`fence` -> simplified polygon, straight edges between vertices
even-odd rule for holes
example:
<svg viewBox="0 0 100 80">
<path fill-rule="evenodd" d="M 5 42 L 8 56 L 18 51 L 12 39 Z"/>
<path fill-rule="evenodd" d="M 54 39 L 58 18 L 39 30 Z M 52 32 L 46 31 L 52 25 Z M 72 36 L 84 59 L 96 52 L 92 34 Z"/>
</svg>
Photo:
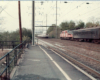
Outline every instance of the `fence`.
<svg viewBox="0 0 100 80">
<path fill-rule="evenodd" d="M 26 43 L 26 41 L 23 42 L 15 47 L 16 48 L 12 48 L 14 49 L 12 50 L 6 54 L 4 56 L 0 58 L 0 80 L 10 80 L 10 74 L 13 69 L 17 64 L 17 61 L 20 57 L 23 52 L 23 48 L 25 47 Z"/>
<path fill-rule="evenodd" d="M 19 43 L 20 45 L 20 41 L 0 41 L 0 50 L 1 48 L 3 52 L 3 48 L 4 49 L 8 48 L 6 49 L 10 48 L 8 49 L 12 48 L 11 49 L 18 45 Z M 32 42 L 30 41 L 25 41 L 28 42 Z"/>
</svg>

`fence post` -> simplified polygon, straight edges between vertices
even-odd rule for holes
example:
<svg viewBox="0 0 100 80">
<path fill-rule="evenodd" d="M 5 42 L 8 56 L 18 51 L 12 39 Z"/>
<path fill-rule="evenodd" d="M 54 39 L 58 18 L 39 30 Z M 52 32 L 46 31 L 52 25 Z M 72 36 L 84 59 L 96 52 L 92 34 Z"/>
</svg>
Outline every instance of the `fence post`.
<svg viewBox="0 0 100 80">
<path fill-rule="evenodd" d="M 9 42 L 9 50 L 10 48 L 10 40 Z"/>
<path fill-rule="evenodd" d="M 8 53 L 8 61 L 7 59 L 8 62 L 6 62 L 8 66 L 8 74 L 7 78 L 10 80 L 10 76 L 11 70 L 10 72 L 10 67 L 9 63 L 10 63 L 10 57 Z"/>
<path fill-rule="evenodd" d="M 38 37 L 37 39 L 37 46 L 38 44 Z"/>
<path fill-rule="evenodd" d="M 14 48 L 14 41 L 12 41 L 12 48 Z"/>
<path fill-rule="evenodd" d="M 7 55 L 6 58 L 6 66 L 8 65 L 7 61 L 8 63 L 7 59 Z M 7 76 L 7 68 L 6 70 L 6 78 Z"/>
<path fill-rule="evenodd" d="M 16 66 L 17 62 L 17 50 L 15 48 L 14 53 L 14 57 L 15 55 L 14 62 L 14 66 Z"/>
<path fill-rule="evenodd" d="M 3 50 L 3 41 L 1 47 L 2 45 L 2 52 Z"/>
<path fill-rule="evenodd" d="M 5 78 L 7 79 L 5 80 L 10 79 L 10 72 L 9 59 L 9 53 L 6 57 L 6 66 L 8 66 L 8 68 L 6 70 L 6 74 L 4 78 Z"/>
</svg>

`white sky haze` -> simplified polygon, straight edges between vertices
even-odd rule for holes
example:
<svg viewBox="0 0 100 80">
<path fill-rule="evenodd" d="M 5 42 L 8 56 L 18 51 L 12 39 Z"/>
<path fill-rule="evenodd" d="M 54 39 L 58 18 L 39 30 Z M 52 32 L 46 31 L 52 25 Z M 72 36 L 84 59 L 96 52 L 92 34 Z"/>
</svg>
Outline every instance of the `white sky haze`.
<svg viewBox="0 0 100 80">
<path fill-rule="evenodd" d="M 100 19 L 100 1 L 67 1 L 67 3 L 64 3 L 64 1 L 57 1 L 57 25 L 61 25 L 59 24 L 64 21 L 68 21 L 72 20 L 76 22 L 80 20 L 82 20 L 84 22 L 90 21 L 94 18 L 95 21 L 99 21 Z M 3 19 L 1 24 L 0 27 L 4 28 L 5 31 L 13 31 L 19 28 L 18 13 L 18 1 L 0 1 L 0 19 Z M 43 1 L 43 4 L 41 4 L 41 1 L 35 1 L 35 26 L 42 26 L 40 25 L 46 26 L 46 13 L 47 15 L 47 25 L 50 26 L 48 25 L 56 24 L 56 1 Z M 30 29 L 32 28 L 32 1 L 21 1 L 21 11 L 22 27 L 24 27 Z M 41 29 L 43 29 L 39 27 L 34 29 L 37 29 L 35 30 Z M 89 4 L 85 4 L 88 2 L 89 2 Z M 3 11 L 1 10 L 4 9 Z"/>
</svg>

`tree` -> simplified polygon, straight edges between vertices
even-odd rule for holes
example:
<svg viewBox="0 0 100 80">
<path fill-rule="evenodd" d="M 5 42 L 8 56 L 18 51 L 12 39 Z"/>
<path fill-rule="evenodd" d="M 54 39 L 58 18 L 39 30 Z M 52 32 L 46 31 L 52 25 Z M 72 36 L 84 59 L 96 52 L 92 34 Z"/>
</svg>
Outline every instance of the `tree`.
<svg viewBox="0 0 100 80">
<path fill-rule="evenodd" d="M 17 31 L 10 32 L 6 31 L 1 33 L 0 35 L 0 39 L 4 41 L 19 41 L 20 40 L 19 31 L 20 30 L 15 30 Z M 25 38 L 32 39 L 32 33 L 30 29 L 22 28 L 22 38 L 23 36 L 25 41 Z"/>
<path fill-rule="evenodd" d="M 94 26 L 93 25 L 93 23 L 91 22 L 87 22 L 85 26 L 86 28 Z"/>
<path fill-rule="evenodd" d="M 47 35 L 48 34 L 52 31 L 53 31 L 56 26 L 55 24 L 51 24 L 53 25 L 49 27 L 47 31 Z"/>
<path fill-rule="evenodd" d="M 75 22 L 74 21 L 70 21 L 69 24 L 69 28 L 70 30 L 75 29 Z"/>
<path fill-rule="evenodd" d="M 9 32 L 7 31 L 3 32 L 1 32 L 0 36 L 1 34 L 1 39 L 0 40 L 3 41 L 9 41 L 10 37 L 9 39 Z"/>
<path fill-rule="evenodd" d="M 100 22 L 98 20 L 95 24 L 95 26 L 100 26 Z"/>
<path fill-rule="evenodd" d="M 65 30 L 69 29 L 69 24 L 66 20 L 66 22 L 62 22 L 60 25 L 62 31 Z"/>
<path fill-rule="evenodd" d="M 83 21 L 79 21 L 77 25 L 76 24 L 75 29 L 79 29 L 84 28 L 84 24 L 85 25 Z"/>
<path fill-rule="evenodd" d="M 87 22 L 85 26 L 87 28 L 100 26 L 100 22 L 98 21 L 94 23 L 90 22 Z"/>
<path fill-rule="evenodd" d="M 56 34 L 58 37 L 58 39 L 61 32 L 61 30 L 59 26 L 57 26 L 57 34 L 56 33 L 56 26 L 57 25 L 53 24 L 48 28 L 47 33 L 49 36 L 49 37 L 54 38 L 56 37 Z"/>
<path fill-rule="evenodd" d="M 93 27 L 100 26 L 100 20 L 99 22 L 100 18 L 90 17 L 89 22 L 85 23 L 89 25 L 86 25 L 86 27 Z"/>
<path fill-rule="evenodd" d="M 24 40 L 29 41 L 31 40 L 30 37 L 26 36 L 23 36 L 23 41 L 26 41 Z"/>
<path fill-rule="evenodd" d="M 28 38 L 32 39 L 32 31 L 30 29 L 22 28 L 22 37 L 25 36 L 30 37 Z"/>
</svg>

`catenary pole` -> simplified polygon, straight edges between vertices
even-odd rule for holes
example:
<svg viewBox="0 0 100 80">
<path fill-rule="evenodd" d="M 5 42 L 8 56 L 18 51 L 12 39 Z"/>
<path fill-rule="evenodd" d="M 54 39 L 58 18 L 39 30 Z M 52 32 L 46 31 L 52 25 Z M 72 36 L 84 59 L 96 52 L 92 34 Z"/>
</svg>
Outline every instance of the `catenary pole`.
<svg viewBox="0 0 100 80">
<path fill-rule="evenodd" d="M 57 0 L 56 1 L 56 39 L 57 37 Z"/>
<path fill-rule="evenodd" d="M 35 7 L 34 9 L 35 3 L 35 1 L 32 1 L 32 45 L 34 45 L 34 41 L 35 39 L 34 35 L 35 27 L 34 29 L 35 23 L 35 17 L 34 12 L 35 14 Z"/>
<path fill-rule="evenodd" d="M 47 13 L 46 15 L 46 32 L 47 30 Z"/>
<path fill-rule="evenodd" d="M 20 43 L 22 43 L 22 34 L 21 21 L 21 12 L 20 5 L 20 1 L 18 1 L 18 6 L 19 18 L 19 29 L 20 39 Z"/>
</svg>

